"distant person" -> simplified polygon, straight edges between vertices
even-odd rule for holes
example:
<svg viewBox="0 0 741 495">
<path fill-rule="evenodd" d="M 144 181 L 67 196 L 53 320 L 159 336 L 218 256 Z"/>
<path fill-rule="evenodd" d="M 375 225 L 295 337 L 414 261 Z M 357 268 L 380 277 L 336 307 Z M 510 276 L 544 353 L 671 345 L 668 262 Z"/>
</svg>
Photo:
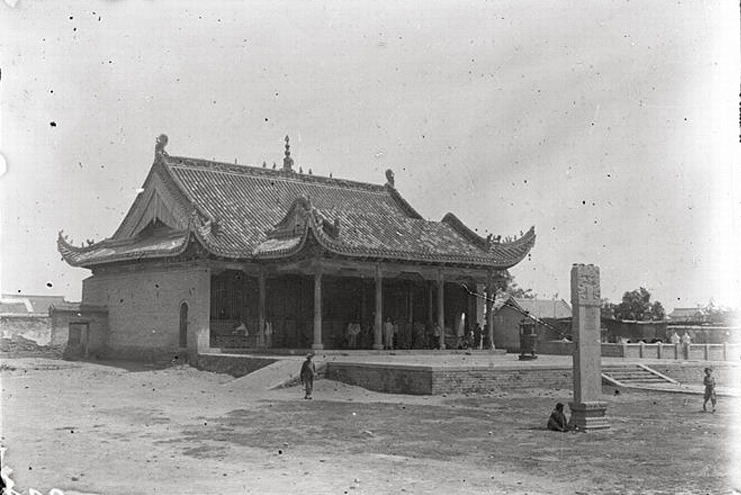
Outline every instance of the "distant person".
<svg viewBox="0 0 741 495">
<path fill-rule="evenodd" d="M 690 345 L 692 341 L 691 337 L 687 331 L 685 331 L 681 338 L 681 343 L 688 346 L 689 345 Z"/>
<path fill-rule="evenodd" d="M 440 325 L 436 322 L 433 326 L 433 342 L 432 344 L 434 349 L 439 349 L 440 347 L 440 342 L 441 330 Z"/>
<path fill-rule="evenodd" d="M 383 326 L 384 349 L 393 350 L 393 345 L 395 329 L 390 317 L 389 316 Z"/>
<path fill-rule="evenodd" d="M 704 368 L 705 376 L 703 382 L 705 387 L 703 407 L 703 411 L 706 412 L 707 410 L 707 403 L 710 401 L 712 405 L 712 412 L 715 413 L 716 411 L 716 405 L 717 401 L 715 388 L 716 386 L 716 380 L 712 374 L 713 370 L 710 368 Z"/>
<path fill-rule="evenodd" d="M 679 344 L 681 341 L 681 339 L 679 335 L 678 335 L 675 330 L 670 337 L 670 340 L 671 344 Z"/>
<path fill-rule="evenodd" d="M 568 421 L 564 412 L 564 404 L 560 403 L 557 403 L 548 420 L 547 427 L 549 430 L 561 432 L 566 432 L 572 430 L 569 426 Z"/>
<path fill-rule="evenodd" d="M 311 400 L 313 393 L 313 383 L 316 373 L 316 368 L 313 360 L 313 353 L 307 354 L 306 359 L 303 363 L 301 368 L 300 375 L 301 381 L 305 388 L 305 399 Z"/>
<path fill-rule="evenodd" d="M 474 349 L 481 349 L 481 344 L 482 330 L 481 325 L 477 322 L 474 327 L 474 339 L 473 346 L 474 344 Z"/>
<path fill-rule="evenodd" d="M 273 331 L 271 322 L 266 320 L 265 323 L 264 335 L 265 337 L 265 347 L 267 348 L 271 348 L 272 346 L 272 341 Z"/>
</svg>

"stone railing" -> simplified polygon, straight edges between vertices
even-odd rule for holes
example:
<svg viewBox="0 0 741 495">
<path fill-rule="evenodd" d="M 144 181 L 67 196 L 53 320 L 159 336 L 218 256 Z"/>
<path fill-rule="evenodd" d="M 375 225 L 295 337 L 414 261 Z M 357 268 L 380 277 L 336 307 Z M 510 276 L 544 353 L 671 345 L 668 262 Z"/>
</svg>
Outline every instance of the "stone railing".
<svg viewBox="0 0 741 495">
<path fill-rule="evenodd" d="M 614 344 L 603 343 L 601 347 L 601 353 L 603 357 L 615 357 L 637 359 L 663 359 L 686 360 L 729 361 L 736 361 L 741 360 L 741 344 L 691 344 L 687 345 L 659 343 L 651 344 L 646 343 Z M 539 342 L 537 350 L 538 354 L 559 355 L 572 355 L 574 347 L 572 342 L 555 341 Z"/>
</svg>

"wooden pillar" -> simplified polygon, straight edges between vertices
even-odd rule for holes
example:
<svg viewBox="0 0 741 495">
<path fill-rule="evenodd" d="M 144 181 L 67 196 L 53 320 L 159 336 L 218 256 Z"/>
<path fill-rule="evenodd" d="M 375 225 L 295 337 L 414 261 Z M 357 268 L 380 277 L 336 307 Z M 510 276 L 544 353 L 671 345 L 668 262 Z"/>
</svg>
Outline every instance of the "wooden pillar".
<svg viewBox="0 0 741 495">
<path fill-rule="evenodd" d="M 321 286 L 322 274 L 319 270 L 314 276 L 314 333 L 313 331 L 314 341 L 312 345 L 312 349 L 317 350 L 323 350 L 322 335 L 322 297 Z"/>
<path fill-rule="evenodd" d="M 265 344 L 266 312 L 265 308 L 266 304 L 266 287 L 265 274 L 263 269 L 260 269 L 258 277 L 258 347 L 263 348 Z"/>
<path fill-rule="evenodd" d="M 444 278 L 442 272 L 439 270 L 437 280 L 437 294 L 438 324 L 440 328 L 439 347 L 441 350 L 445 349 L 445 330 L 444 307 Z"/>
<path fill-rule="evenodd" d="M 376 289 L 375 308 L 374 338 L 373 349 L 376 350 L 383 350 L 382 334 L 383 316 L 382 312 L 383 308 L 383 298 L 382 279 L 380 266 L 376 265 L 375 282 Z"/>
<path fill-rule="evenodd" d="M 495 295 L 493 288 L 492 272 L 490 270 L 487 274 L 487 281 L 486 292 L 487 302 L 485 306 L 486 308 L 486 325 L 489 338 L 490 348 L 491 350 L 495 349 L 494 340 L 494 333 L 492 312 Z"/>
<path fill-rule="evenodd" d="M 410 325 L 410 329 L 413 324 L 414 320 L 414 314 L 413 316 L 414 310 L 413 289 L 414 285 L 410 282 L 408 286 L 408 322 Z"/>
<path fill-rule="evenodd" d="M 428 282 L 428 315 L 427 322 L 430 327 L 434 324 L 433 298 L 433 286 L 432 282 Z"/>
</svg>

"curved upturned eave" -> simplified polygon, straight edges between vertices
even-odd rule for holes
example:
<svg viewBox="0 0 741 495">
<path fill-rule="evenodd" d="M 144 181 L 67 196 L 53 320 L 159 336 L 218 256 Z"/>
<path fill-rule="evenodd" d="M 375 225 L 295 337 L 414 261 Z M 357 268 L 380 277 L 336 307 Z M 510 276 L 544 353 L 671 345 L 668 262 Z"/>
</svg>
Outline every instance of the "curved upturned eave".
<svg viewBox="0 0 741 495">
<path fill-rule="evenodd" d="M 390 261 L 403 261 L 426 264 L 449 264 L 471 266 L 501 270 L 510 268 L 516 265 L 526 257 L 534 245 L 536 236 L 533 227 L 521 237 L 511 242 L 493 244 L 489 253 L 481 256 L 464 256 L 431 254 L 421 255 L 403 251 L 369 248 L 360 249 L 347 246 L 327 235 L 311 214 L 300 235 L 300 240 L 296 245 L 289 248 L 259 253 L 237 253 L 219 249 L 216 244 L 210 241 L 211 235 L 203 227 L 194 229 L 195 236 L 211 254 L 222 257 L 243 260 L 268 261 L 288 258 L 298 254 L 305 248 L 309 236 L 313 237 L 319 245 L 328 252 L 342 257 L 385 260 Z"/>
<path fill-rule="evenodd" d="M 420 256 L 409 252 L 384 249 L 365 249 L 361 250 L 349 247 L 333 239 L 324 233 L 322 229 L 311 220 L 310 229 L 319 244 L 328 251 L 336 255 L 358 258 L 369 258 L 430 264 L 450 264 L 486 267 L 500 270 L 511 268 L 523 260 L 528 254 L 534 245 L 535 239 L 534 227 L 521 237 L 509 243 L 500 243 L 495 245 L 494 249 L 484 256 L 463 256 L 430 254 L 426 256 Z M 516 253 L 509 254 L 505 251 L 515 249 Z M 502 259 L 496 259 L 494 252 L 497 252 Z"/>
<path fill-rule="evenodd" d="M 182 238 L 173 248 L 150 252 L 142 251 L 131 251 L 131 252 L 106 255 L 101 255 L 99 259 L 94 258 L 89 260 L 79 258 L 94 251 L 126 246 L 131 241 L 117 241 L 110 239 L 106 239 L 88 246 L 81 247 L 72 245 L 65 240 L 61 231 L 60 232 L 57 241 L 57 248 L 61 255 L 63 260 L 71 266 L 86 268 L 124 261 L 165 258 L 179 255 L 185 252 L 189 244 L 191 236 L 188 232 L 181 232 Z"/>
</svg>

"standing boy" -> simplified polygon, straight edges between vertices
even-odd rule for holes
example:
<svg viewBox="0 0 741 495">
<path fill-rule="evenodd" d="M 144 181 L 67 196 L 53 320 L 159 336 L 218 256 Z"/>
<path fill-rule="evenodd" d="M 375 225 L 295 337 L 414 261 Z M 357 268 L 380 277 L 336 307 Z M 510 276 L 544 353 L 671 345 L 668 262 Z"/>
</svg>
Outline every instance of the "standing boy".
<svg viewBox="0 0 741 495">
<path fill-rule="evenodd" d="M 703 411 L 706 412 L 707 410 L 707 404 L 709 400 L 712 405 L 712 412 L 715 413 L 716 411 L 716 402 L 717 402 L 715 389 L 716 385 L 715 379 L 712 375 L 712 368 L 704 368 L 705 376 L 703 382 L 705 389 L 703 407 Z"/>
<path fill-rule="evenodd" d="M 314 363 L 312 360 L 313 356 L 312 352 L 306 355 L 306 360 L 303 362 L 300 373 L 301 382 L 304 384 L 305 390 L 305 399 L 312 400 L 313 388 L 313 384 L 314 378 L 316 374 L 316 368 Z"/>
</svg>

